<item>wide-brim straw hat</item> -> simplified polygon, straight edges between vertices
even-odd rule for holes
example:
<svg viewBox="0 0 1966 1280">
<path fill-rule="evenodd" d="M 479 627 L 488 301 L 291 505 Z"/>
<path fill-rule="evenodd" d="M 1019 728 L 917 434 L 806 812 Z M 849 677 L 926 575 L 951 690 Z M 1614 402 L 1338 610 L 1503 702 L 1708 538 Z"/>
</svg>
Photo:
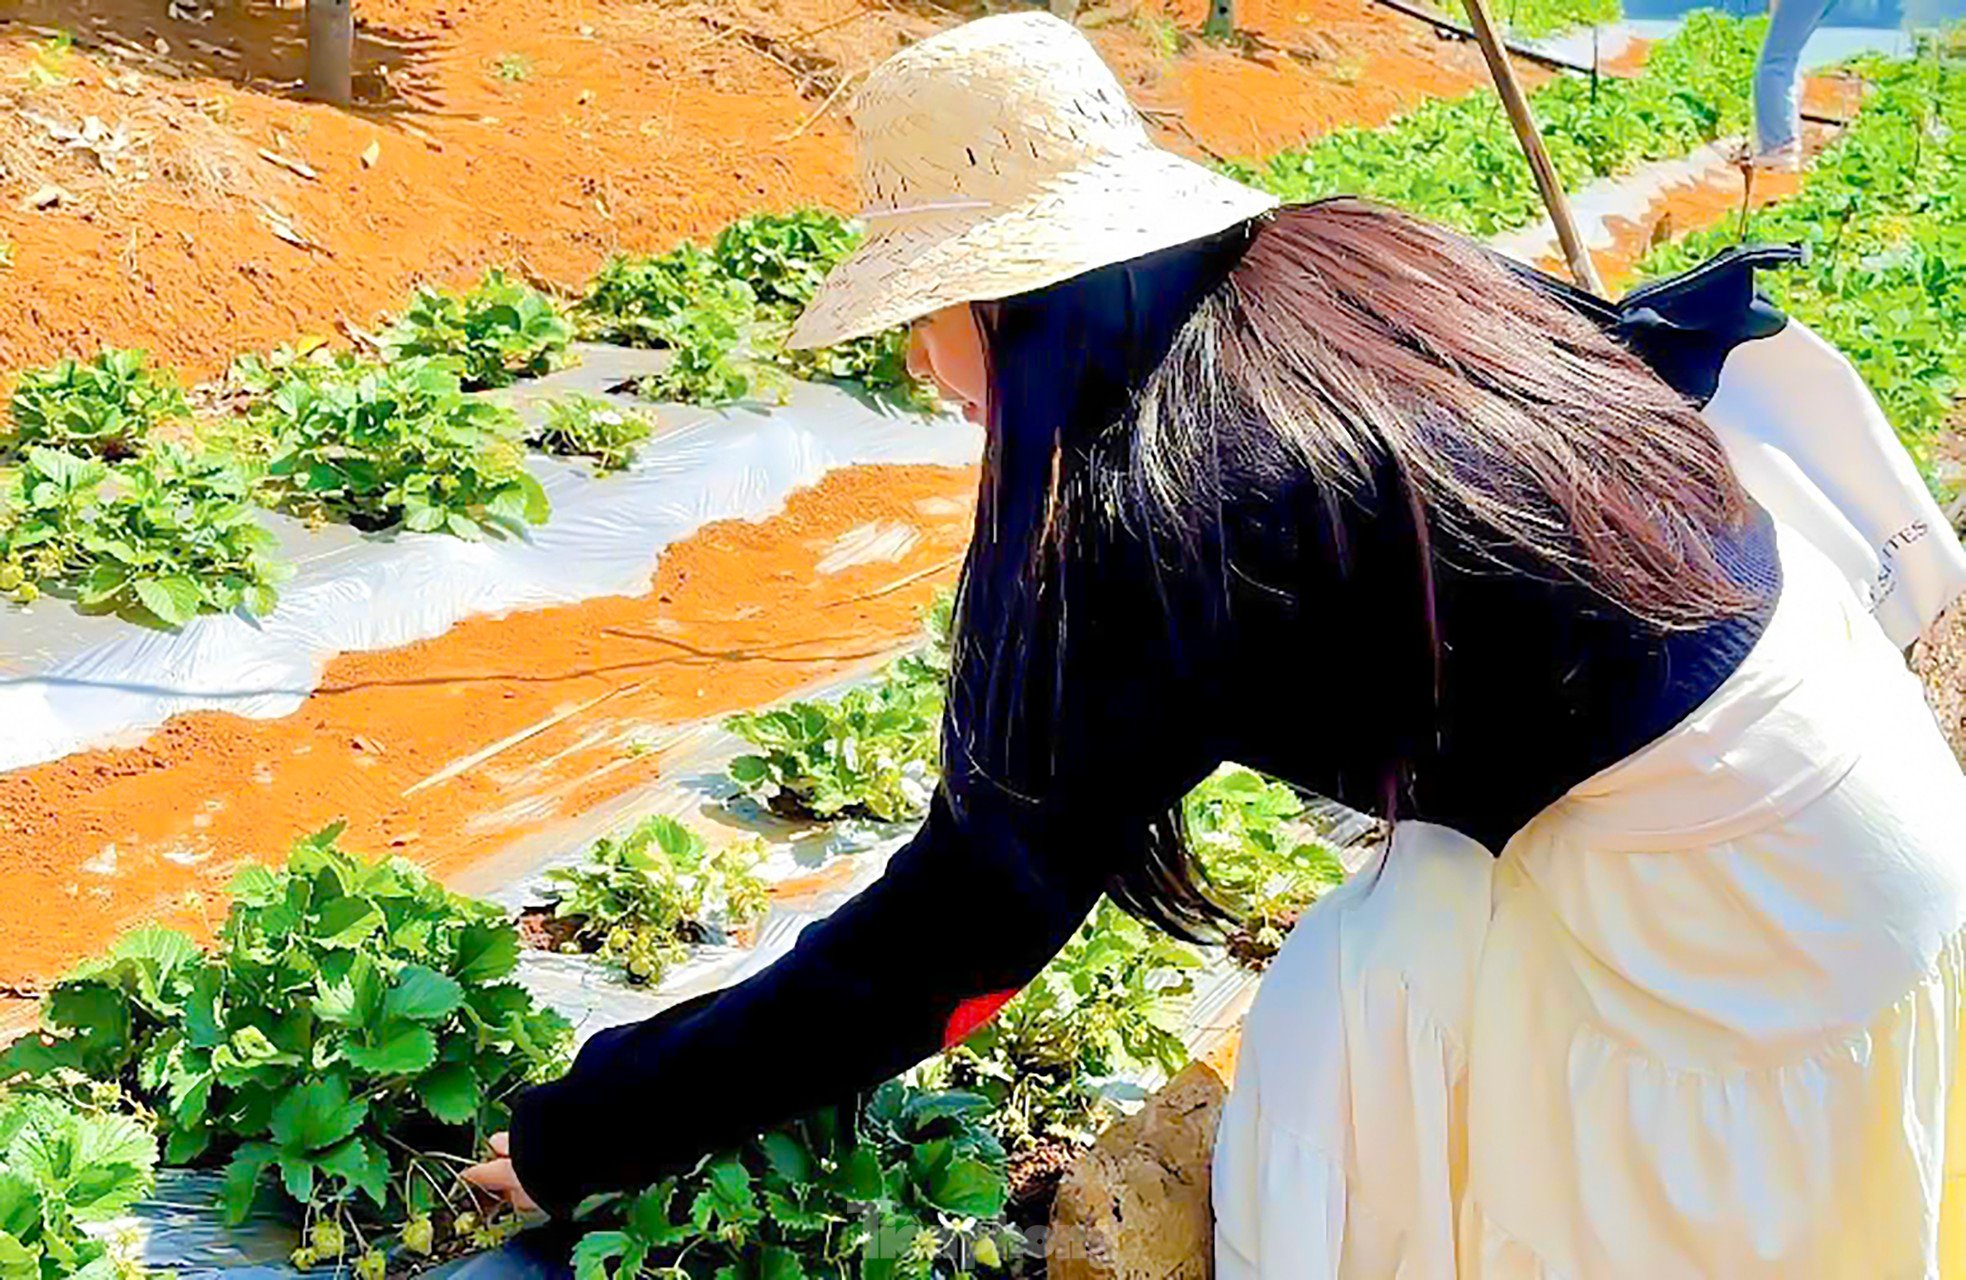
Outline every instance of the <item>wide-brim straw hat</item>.
<svg viewBox="0 0 1966 1280">
<path fill-rule="evenodd" d="M 833 270 L 794 326 L 790 346 L 819 347 L 881 331 L 956 303 L 1006 298 L 1225 230 L 1277 206 L 1274 198 L 1155 145 L 1115 77 L 1076 28 L 1044 13 L 985 17 L 922 41 L 891 57 L 872 72 L 852 105 L 866 240 Z"/>
</svg>

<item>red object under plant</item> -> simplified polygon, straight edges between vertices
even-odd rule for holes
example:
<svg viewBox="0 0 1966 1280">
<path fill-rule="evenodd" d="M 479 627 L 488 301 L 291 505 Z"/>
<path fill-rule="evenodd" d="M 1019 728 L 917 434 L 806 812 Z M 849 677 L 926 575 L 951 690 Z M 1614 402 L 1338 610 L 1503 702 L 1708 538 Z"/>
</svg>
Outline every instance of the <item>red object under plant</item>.
<svg viewBox="0 0 1966 1280">
<path fill-rule="evenodd" d="M 978 1028 L 988 1021 L 1017 993 L 1016 989 L 1009 989 L 966 999 L 957 1006 L 946 1025 L 943 1043 L 945 1049 L 959 1044 Z"/>
</svg>

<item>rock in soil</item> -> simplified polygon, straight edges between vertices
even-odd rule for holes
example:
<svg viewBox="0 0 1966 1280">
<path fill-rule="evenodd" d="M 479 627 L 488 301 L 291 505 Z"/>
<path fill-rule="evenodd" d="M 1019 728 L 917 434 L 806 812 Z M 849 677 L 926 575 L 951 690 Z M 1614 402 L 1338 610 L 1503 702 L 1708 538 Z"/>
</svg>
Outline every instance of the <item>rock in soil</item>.
<svg viewBox="0 0 1966 1280">
<path fill-rule="evenodd" d="M 1194 1062 L 1160 1090 L 1139 1113 L 1111 1127 L 1059 1184 L 1045 1250 L 1049 1280 L 1203 1280 L 1212 1274 L 1212 1222 L 1209 1198 L 1210 1159 L 1220 1111 L 1228 1092 L 1224 1074 L 1208 1062 Z"/>
<path fill-rule="evenodd" d="M 1913 667 L 1924 683 L 1927 697 L 1955 753 L 1966 766 L 1966 601 L 1960 601 L 1939 620 L 1920 642 L 1913 655 Z"/>
</svg>

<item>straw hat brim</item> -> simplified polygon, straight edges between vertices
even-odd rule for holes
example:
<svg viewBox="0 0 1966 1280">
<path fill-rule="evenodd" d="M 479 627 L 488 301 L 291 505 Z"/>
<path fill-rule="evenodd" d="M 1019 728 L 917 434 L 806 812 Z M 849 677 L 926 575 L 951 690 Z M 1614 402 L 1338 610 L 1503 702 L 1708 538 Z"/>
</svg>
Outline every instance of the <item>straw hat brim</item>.
<svg viewBox="0 0 1966 1280">
<path fill-rule="evenodd" d="M 1160 148 L 1149 147 L 1093 163 L 1048 182 L 1028 199 L 1008 208 L 929 211 L 873 221 L 868 239 L 833 269 L 793 328 L 788 344 L 795 349 L 823 347 L 888 329 L 958 303 L 1001 299 L 1058 283 L 1086 272 L 1209 236 L 1277 207 L 1277 199 Z"/>
</svg>

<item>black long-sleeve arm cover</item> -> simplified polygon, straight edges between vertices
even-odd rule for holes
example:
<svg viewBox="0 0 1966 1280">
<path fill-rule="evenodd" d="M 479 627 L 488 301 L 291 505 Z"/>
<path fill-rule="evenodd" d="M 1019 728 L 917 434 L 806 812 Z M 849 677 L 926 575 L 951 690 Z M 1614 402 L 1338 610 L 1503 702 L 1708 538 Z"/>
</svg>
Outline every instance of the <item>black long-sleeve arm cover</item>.
<svg viewBox="0 0 1966 1280">
<path fill-rule="evenodd" d="M 1101 891 L 1107 866 L 1089 849 L 1118 846 L 1110 813 L 1091 831 L 1007 805 L 965 812 L 960 824 L 939 792 L 924 828 L 892 861 L 882 878 L 825 920 L 806 927 L 792 953 L 739 985 L 689 1001 L 649 1021 L 603 1031 L 586 1044 L 567 1077 L 525 1092 L 514 1109 L 510 1141 L 519 1179 L 531 1195 L 555 1216 L 566 1216 L 588 1194 L 644 1186 L 701 1156 L 900 1072 L 943 1047 L 959 1008 L 981 1006 L 1029 981 L 1079 926 Z M 1041 852 L 1074 846 L 1080 856 L 1050 857 Z"/>
</svg>

